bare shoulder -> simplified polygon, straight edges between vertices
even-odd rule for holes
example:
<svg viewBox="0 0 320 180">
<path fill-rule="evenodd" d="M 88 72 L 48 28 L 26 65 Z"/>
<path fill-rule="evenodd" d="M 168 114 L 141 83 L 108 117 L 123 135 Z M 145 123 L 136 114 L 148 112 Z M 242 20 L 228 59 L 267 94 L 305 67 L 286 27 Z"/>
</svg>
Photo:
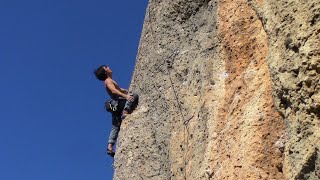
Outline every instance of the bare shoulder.
<svg viewBox="0 0 320 180">
<path fill-rule="evenodd" d="M 111 78 L 107 78 L 104 82 L 105 85 L 112 84 L 113 84 L 113 80 Z"/>
</svg>

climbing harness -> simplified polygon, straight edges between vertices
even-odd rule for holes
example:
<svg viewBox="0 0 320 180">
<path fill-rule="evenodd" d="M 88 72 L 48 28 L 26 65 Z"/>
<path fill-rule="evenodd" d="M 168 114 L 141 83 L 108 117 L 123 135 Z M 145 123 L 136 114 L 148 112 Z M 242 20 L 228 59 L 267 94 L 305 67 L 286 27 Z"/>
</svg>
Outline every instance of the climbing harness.
<svg viewBox="0 0 320 180">
<path fill-rule="evenodd" d="M 106 111 L 111 112 L 116 112 L 118 108 L 118 101 L 114 99 L 111 99 L 105 102 L 105 107 Z"/>
</svg>

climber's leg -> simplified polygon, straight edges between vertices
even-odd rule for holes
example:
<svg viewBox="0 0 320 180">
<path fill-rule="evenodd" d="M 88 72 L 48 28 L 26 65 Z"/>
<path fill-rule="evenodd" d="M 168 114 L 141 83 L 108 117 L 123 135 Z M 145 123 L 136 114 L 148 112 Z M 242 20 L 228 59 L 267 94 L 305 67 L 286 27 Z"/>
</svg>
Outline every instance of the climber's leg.
<svg viewBox="0 0 320 180">
<path fill-rule="evenodd" d="M 121 118 L 115 114 L 112 114 L 112 126 L 109 137 L 108 143 L 107 154 L 111 156 L 114 156 L 113 146 L 116 142 L 118 136 L 119 130 L 120 132 Z"/>
<path fill-rule="evenodd" d="M 121 118 L 123 119 L 135 109 L 138 104 L 139 96 L 137 94 L 133 93 L 130 95 L 133 96 L 133 101 L 129 102 L 131 101 L 126 101 L 126 102 Z"/>
</svg>

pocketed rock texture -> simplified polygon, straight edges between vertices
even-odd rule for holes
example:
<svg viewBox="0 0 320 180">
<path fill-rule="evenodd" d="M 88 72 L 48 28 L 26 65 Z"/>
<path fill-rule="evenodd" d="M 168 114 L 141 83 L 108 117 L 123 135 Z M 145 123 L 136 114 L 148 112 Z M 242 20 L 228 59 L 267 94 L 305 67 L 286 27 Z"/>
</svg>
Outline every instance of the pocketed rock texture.
<svg viewBox="0 0 320 180">
<path fill-rule="evenodd" d="M 149 0 L 134 73 L 130 89 L 140 95 L 140 103 L 136 110 L 125 119 L 122 125 L 117 145 L 114 179 L 120 180 L 131 179 L 153 179 L 157 180 L 174 179 L 320 179 L 320 131 L 319 127 L 320 111 L 320 74 L 320 1 L 310 0 L 267 0 Z"/>
</svg>

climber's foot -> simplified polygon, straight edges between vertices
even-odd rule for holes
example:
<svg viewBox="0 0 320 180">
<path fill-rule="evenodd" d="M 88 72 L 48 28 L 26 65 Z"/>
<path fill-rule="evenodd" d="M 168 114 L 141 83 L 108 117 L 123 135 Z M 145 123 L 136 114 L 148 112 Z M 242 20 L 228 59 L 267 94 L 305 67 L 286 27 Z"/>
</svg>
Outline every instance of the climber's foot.
<svg viewBox="0 0 320 180">
<path fill-rule="evenodd" d="M 114 157 L 115 153 L 113 150 L 107 149 L 107 154 L 112 157 Z"/>
<path fill-rule="evenodd" d="M 125 119 L 126 117 L 129 113 L 127 111 L 123 111 L 121 118 L 121 119 Z"/>
</svg>

